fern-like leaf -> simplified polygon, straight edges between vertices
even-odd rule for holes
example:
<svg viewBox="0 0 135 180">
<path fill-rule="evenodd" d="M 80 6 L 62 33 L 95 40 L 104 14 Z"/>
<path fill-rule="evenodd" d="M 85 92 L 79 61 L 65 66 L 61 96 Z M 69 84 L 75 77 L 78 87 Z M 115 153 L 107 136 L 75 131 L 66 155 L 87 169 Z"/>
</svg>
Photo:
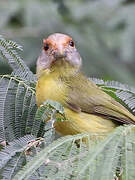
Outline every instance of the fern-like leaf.
<svg viewBox="0 0 135 180">
<path fill-rule="evenodd" d="M 104 180 L 104 179 L 108 180 L 112 180 L 116 177 L 117 173 L 117 168 L 120 168 L 119 162 L 121 161 L 123 167 L 123 161 L 120 160 L 126 155 L 122 152 L 129 147 L 124 143 L 124 139 L 128 133 L 131 137 L 134 127 L 135 126 L 123 126 L 117 128 L 114 132 L 107 137 L 101 142 L 92 141 L 94 136 L 96 138 L 97 135 L 91 135 L 83 134 L 63 137 L 55 141 L 36 155 L 33 160 L 28 163 L 14 178 L 14 180 L 19 179 L 17 178 L 23 179 L 27 179 L 31 177 L 33 173 L 40 169 L 40 165 L 44 165 L 44 170 L 41 176 L 47 179 L 57 179 L 56 176 L 60 179 L 68 179 L 72 178 L 81 179 L 89 179 L 93 180 L 98 179 Z M 131 162 L 130 159 L 126 159 L 126 165 Z M 82 142 L 87 139 L 87 146 Z M 75 145 L 78 141 L 79 147 Z M 126 142 L 128 144 L 131 139 Z M 132 153 L 130 157 L 134 156 Z M 127 169 L 128 173 L 131 172 Z"/>
<path fill-rule="evenodd" d="M 30 135 L 26 135 L 28 136 L 25 136 L 13 141 L 14 142 L 9 143 L 9 145 L 3 149 L 0 153 L 0 178 L 3 179 L 12 179 L 17 172 L 26 164 L 26 156 L 24 152 L 24 151 L 27 147 L 29 145 L 28 143 L 36 139 L 32 136 Z"/>
<path fill-rule="evenodd" d="M 0 38 L 0 54 L 2 58 L 6 59 L 8 63 L 13 70 L 12 76 L 13 75 L 23 79 L 24 80 L 32 81 L 36 81 L 36 79 L 32 72 L 29 69 L 24 62 L 20 57 L 18 54 L 17 50 L 22 50 L 22 47 L 16 43 L 12 41 L 4 39 L 1 35 Z"/>
<path fill-rule="evenodd" d="M 25 82 L 18 79 L 12 76 L 6 75 L 0 77 L 0 107 L 1 111 L 0 112 L 0 135 L 1 141 L 12 141 L 17 138 L 21 137 L 31 132 L 31 128 L 33 124 L 34 117 L 37 109 L 35 98 L 35 90 Z"/>
<path fill-rule="evenodd" d="M 134 180 L 135 178 L 135 128 L 132 128 L 130 126 L 127 132 L 125 132 L 124 141 L 124 145 L 122 157 L 122 175 L 121 173 L 122 179 L 127 180 Z"/>
</svg>

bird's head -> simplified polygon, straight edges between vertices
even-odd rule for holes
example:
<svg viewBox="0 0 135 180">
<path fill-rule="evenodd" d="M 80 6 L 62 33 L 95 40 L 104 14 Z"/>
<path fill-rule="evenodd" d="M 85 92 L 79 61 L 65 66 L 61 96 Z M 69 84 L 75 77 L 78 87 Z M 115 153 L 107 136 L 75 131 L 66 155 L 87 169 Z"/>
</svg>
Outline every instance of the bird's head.
<svg viewBox="0 0 135 180">
<path fill-rule="evenodd" d="M 58 33 L 57 33 L 50 35 L 48 38 L 43 40 L 43 46 L 41 54 L 38 58 L 37 63 L 37 74 L 44 70 L 49 69 L 58 65 L 60 66 L 64 66 L 64 64 L 68 64 L 71 66 L 77 68 L 75 69 L 79 69 L 81 65 L 81 59 L 80 55 L 75 47 L 75 44 L 71 37 L 67 35 Z"/>
</svg>

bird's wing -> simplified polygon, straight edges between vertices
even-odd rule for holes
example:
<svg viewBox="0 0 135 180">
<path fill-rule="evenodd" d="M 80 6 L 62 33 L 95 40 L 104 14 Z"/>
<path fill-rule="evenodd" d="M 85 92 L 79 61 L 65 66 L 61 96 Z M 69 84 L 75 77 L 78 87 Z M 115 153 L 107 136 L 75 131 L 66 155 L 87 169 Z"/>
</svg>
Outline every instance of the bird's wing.
<svg viewBox="0 0 135 180">
<path fill-rule="evenodd" d="M 131 114 L 128 110 L 119 103 L 117 102 L 110 96 L 101 90 L 96 84 L 89 80 L 84 76 L 78 76 L 80 77 L 76 77 L 72 78 L 72 81 L 69 80 L 69 92 L 67 100 L 67 106 L 74 111 L 78 112 L 82 111 L 83 112 L 94 114 L 96 114 L 100 116 L 104 116 L 105 118 L 109 119 L 126 124 L 135 124 L 135 116 Z"/>
</svg>

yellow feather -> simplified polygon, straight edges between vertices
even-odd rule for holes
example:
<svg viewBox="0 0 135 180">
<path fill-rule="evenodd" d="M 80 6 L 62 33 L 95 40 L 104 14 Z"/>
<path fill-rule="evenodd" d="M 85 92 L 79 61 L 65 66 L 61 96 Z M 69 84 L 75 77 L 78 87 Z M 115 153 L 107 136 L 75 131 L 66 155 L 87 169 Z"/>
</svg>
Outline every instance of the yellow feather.
<svg viewBox="0 0 135 180">
<path fill-rule="evenodd" d="M 58 82 L 58 74 L 56 73 L 49 73 L 45 71 L 39 79 L 36 86 L 36 94 L 37 104 L 38 106 L 44 102 L 48 99 L 52 99 L 51 100 L 60 102 L 64 104 L 65 100 L 66 100 L 66 96 L 65 96 L 67 92 L 66 87 L 63 86 L 63 82 L 62 84 L 59 80 Z"/>
<path fill-rule="evenodd" d="M 86 113 L 80 112 L 81 113 L 75 112 L 65 107 L 64 109 L 67 120 L 62 122 L 56 122 L 55 125 L 56 131 L 62 135 L 76 134 L 79 133 L 98 133 L 96 134 L 109 133 L 117 126 L 111 121 L 98 116 Z M 71 68 L 70 71 L 68 68 L 62 69 L 63 66 L 59 66 L 62 68 L 57 68 L 60 70 L 55 69 L 51 70 L 53 71 L 45 70 L 39 78 L 37 83 L 36 90 L 36 98 L 38 106 L 42 104 L 45 100 L 49 99 L 60 102 L 63 105 L 65 105 L 65 101 L 67 100 L 68 89 L 66 85 L 58 80 L 59 77 L 62 71 L 65 75 L 74 72 Z"/>
<path fill-rule="evenodd" d="M 65 113 L 67 120 L 60 122 L 60 121 L 55 123 L 55 125 L 56 131 L 63 135 L 75 134 L 80 133 L 92 133 L 100 135 L 104 133 L 106 134 L 107 133 L 111 132 L 116 126 L 113 122 L 98 116 L 81 112 L 79 113 L 73 111 L 67 108 L 65 108 Z"/>
</svg>

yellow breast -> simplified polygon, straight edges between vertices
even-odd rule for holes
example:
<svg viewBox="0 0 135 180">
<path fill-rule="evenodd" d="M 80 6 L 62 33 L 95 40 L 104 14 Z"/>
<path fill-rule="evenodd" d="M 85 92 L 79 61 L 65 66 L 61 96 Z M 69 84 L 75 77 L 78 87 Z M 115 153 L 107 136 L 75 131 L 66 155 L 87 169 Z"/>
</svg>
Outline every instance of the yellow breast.
<svg viewBox="0 0 135 180">
<path fill-rule="evenodd" d="M 66 97 L 67 91 L 66 87 L 62 81 L 61 81 L 57 75 L 52 73 L 50 76 L 50 74 L 48 75 L 46 74 L 41 76 L 38 80 L 36 87 L 36 98 L 38 107 L 40 105 L 48 99 L 50 99 L 54 101 L 57 101 L 64 105 L 65 100 L 66 102 Z"/>
</svg>

